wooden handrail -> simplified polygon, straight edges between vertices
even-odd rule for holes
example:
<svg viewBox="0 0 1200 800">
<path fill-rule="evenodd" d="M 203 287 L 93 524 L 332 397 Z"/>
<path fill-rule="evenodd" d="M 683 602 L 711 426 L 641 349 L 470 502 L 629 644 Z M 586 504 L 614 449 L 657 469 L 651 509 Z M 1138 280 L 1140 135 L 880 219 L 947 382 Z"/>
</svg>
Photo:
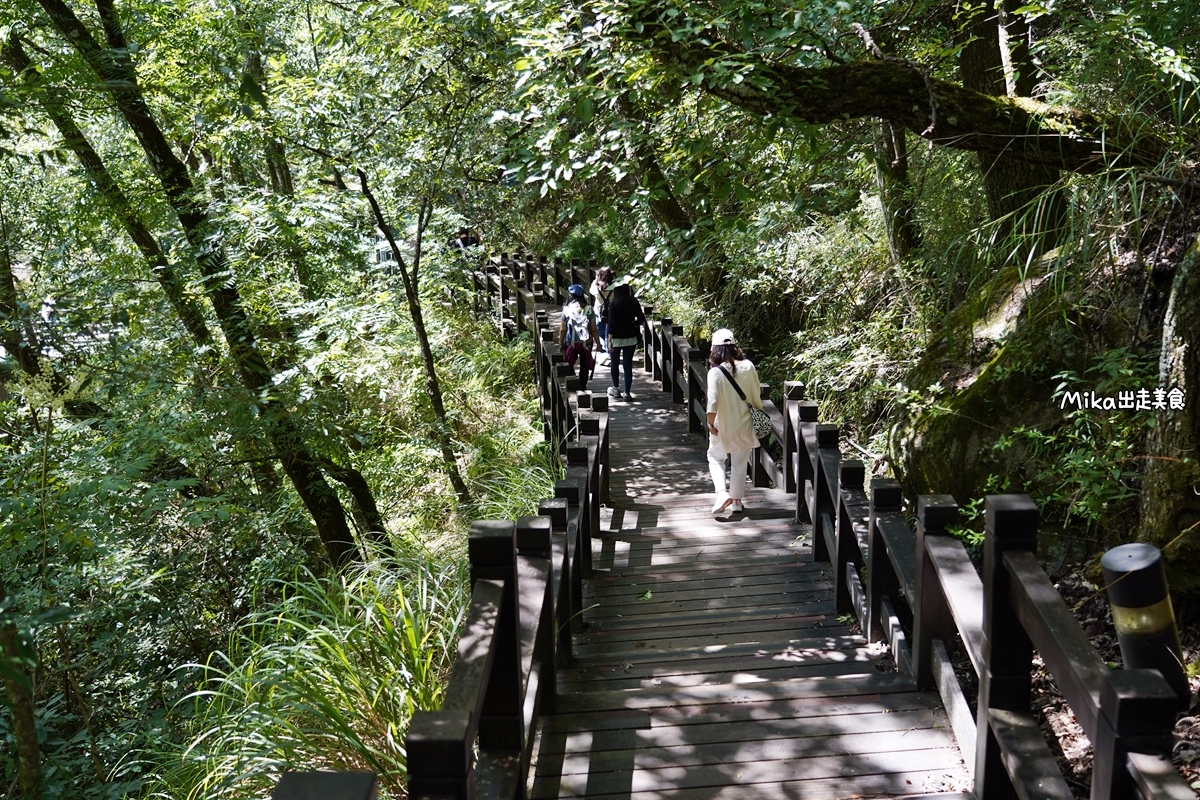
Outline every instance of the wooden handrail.
<svg viewBox="0 0 1200 800">
<path fill-rule="evenodd" d="M 502 258 L 489 263 L 495 270 L 475 284 L 499 297 L 497 322 L 508 336 L 534 332 L 535 362 L 547 438 L 555 444 L 564 462 L 566 478 L 555 483 L 555 498 L 541 501 L 538 517 L 524 517 L 516 522 L 473 522 L 470 543 L 473 591 L 468 620 L 441 710 L 415 713 L 407 740 L 409 759 L 409 791 L 411 798 L 495 796 L 523 797 L 538 715 L 556 706 L 556 670 L 571 662 L 572 632 L 583 629 L 582 582 L 591 572 L 591 540 L 599 525 L 600 505 L 607 491 L 609 438 L 606 397 L 577 392 L 578 380 L 568 372 L 545 315 L 535 309 L 548 285 L 540 280 L 546 259 Z M 582 280 L 583 265 L 555 263 L 551 268 L 559 287 Z M 478 764 L 472 757 L 478 729 Z"/>
<path fill-rule="evenodd" d="M 764 446 L 755 451 L 755 485 L 775 485 L 796 495 L 796 519 L 813 524 L 813 557 L 831 562 L 838 613 L 854 613 L 869 637 L 890 642 L 899 670 L 911 675 L 917 688 L 938 690 L 965 759 L 974 769 L 976 798 L 1071 796 L 1030 713 L 1031 663 L 1035 645 L 1095 747 L 1092 800 L 1184 800 L 1194 794 L 1168 761 L 1177 698 L 1161 674 L 1148 670 L 1110 670 L 1097 655 L 1036 560 L 1037 509 L 1025 495 L 987 496 L 983 575 L 977 574 L 961 543 L 947 533 L 958 522 L 958 506 L 949 495 L 918 496 L 914 529 L 905 516 L 899 483 L 874 478 L 864 491 L 865 465 L 841 458 L 838 427 L 818 422 L 817 408 L 799 382 L 786 382 L 783 410 L 763 402 L 774 428 L 769 444 L 783 454 L 779 464 Z M 476 297 L 506 335 L 531 334 L 546 438 L 555 444 L 566 465 L 566 478 L 555 485 L 555 497 L 541 502 L 538 515 L 511 522 L 477 522 L 472 525 L 472 603 L 442 710 L 415 714 L 407 740 L 411 796 L 472 798 L 478 784 L 494 797 L 523 797 L 537 715 L 556 706 L 555 669 L 571 662 L 572 632 L 583 629 L 582 580 L 591 570 L 591 540 L 608 487 L 608 397 L 581 393 L 537 304 L 562 305 L 570 283 L 589 284 L 597 264 L 501 253 L 467 275 Z M 645 306 L 645 368 L 688 413 L 689 432 L 704 431 L 707 383 L 704 349 L 685 339 L 680 328 Z M 960 639 L 979 678 L 978 707 L 973 716 L 951 664 L 948 650 Z M 477 729 L 480 762 L 472 763 Z"/>
</svg>

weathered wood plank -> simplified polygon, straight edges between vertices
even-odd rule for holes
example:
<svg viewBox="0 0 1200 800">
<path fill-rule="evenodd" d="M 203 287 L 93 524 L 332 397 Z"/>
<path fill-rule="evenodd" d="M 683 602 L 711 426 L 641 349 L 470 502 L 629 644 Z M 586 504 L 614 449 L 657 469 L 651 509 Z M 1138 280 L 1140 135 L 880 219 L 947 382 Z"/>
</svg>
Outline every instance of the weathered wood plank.
<svg viewBox="0 0 1200 800">
<path fill-rule="evenodd" d="M 641 583 L 678 584 L 778 576 L 805 576 L 830 577 L 827 566 L 808 561 L 789 559 L 779 561 L 765 559 L 743 566 L 710 566 L 701 573 L 685 570 L 677 570 L 667 567 L 657 571 L 643 571 L 636 573 L 612 571 L 595 575 L 589 587 L 591 591 L 601 592 L 614 587 Z"/>
<path fill-rule="evenodd" d="M 774 783 L 790 777 L 807 780 L 872 775 L 887 775 L 920 771 L 957 769 L 961 761 L 956 748 L 936 748 L 926 750 L 822 756 L 802 759 L 802 764 L 790 759 L 762 759 L 734 765 L 714 764 L 645 768 L 600 772 L 570 773 L 560 776 L 557 794 L 541 794 L 536 785 L 533 797 L 591 796 L 609 794 L 670 791 L 680 789 L 722 787 L 734 782 L 741 788 L 757 783 Z"/>
<path fill-rule="evenodd" d="M 928 536 L 925 541 L 926 552 L 934 566 L 943 593 L 977 675 L 983 667 L 983 585 L 961 542 L 945 536 Z"/>
<path fill-rule="evenodd" d="M 902 715 L 907 727 L 899 727 L 889 720 L 890 727 L 878 729 L 859 717 L 838 721 L 846 724 L 813 725 L 808 729 L 799 720 L 790 725 L 741 724 L 646 731 L 614 731 L 556 735 L 542 752 L 587 753 L 587 758 L 569 758 L 564 761 L 560 774 L 659 768 L 669 766 L 682 767 L 718 764 L 740 764 L 763 760 L 786 761 L 819 757 L 895 752 L 897 733 L 904 732 L 904 752 L 947 748 L 950 744 L 936 712 L 925 711 L 918 714 Z M 547 764 L 539 774 L 552 774 Z"/>
<path fill-rule="evenodd" d="M 765 635 L 720 636 L 716 634 L 702 637 L 691 637 L 680 640 L 655 637 L 649 641 L 645 640 L 610 643 L 602 645 L 575 645 L 575 655 L 588 663 L 602 663 L 601 659 L 606 657 L 634 663 L 651 661 L 662 662 L 691 659 L 700 655 L 718 652 L 727 658 L 739 654 L 752 654 L 764 651 L 782 652 L 788 648 L 809 648 L 827 645 L 834 649 L 842 650 L 865 646 L 867 642 L 863 637 L 846 633 L 832 635 L 819 628 L 807 637 L 797 637 L 791 630 L 770 632 Z"/>
<path fill-rule="evenodd" d="M 703 704 L 640 708 L 623 708 L 590 712 L 585 714 L 562 713 L 547 719 L 544 730 L 546 734 L 622 728 L 646 729 L 695 725 L 722 725 L 726 723 L 781 721 L 804 725 L 806 720 L 860 715 L 873 720 L 880 726 L 887 726 L 893 718 L 901 718 L 904 713 L 933 710 L 939 711 L 938 697 L 931 692 L 907 692 L 830 697 L 819 696 L 725 703 L 718 701 Z"/>
<path fill-rule="evenodd" d="M 588 672 L 570 671 L 559 676 L 560 687 L 567 691 L 620 690 L 666 687 L 683 687 L 730 683 L 750 683 L 781 680 L 862 674 L 864 661 L 834 659 L 831 654 L 813 655 L 809 660 L 798 654 L 791 661 L 766 655 L 756 659 L 715 659 L 693 670 L 675 664 L 644 667 L 636 665 L 624 672 L 618 664 L 600 673 L 598 667 Z"/>
<path fill-rule="evenodd" d="M 721 579 L 671 584 L 663 584 L 652 581 L 632 582 L 607 588 L 603 591 L 594 587 L 585 592 L 585 597 L 602 602 L 602 610 L 623 613 L 620 609 L 626 606 L 633 606 L 638 609 L 695 600 L 710 600 L 718 593 L 723 602 L 745 597 L 746 603 L 759 598 L 776 598 L 784 594 L 794 595 L 807 600 L 817 600 L 819 594 L 832 589 L 832 582 L 828 577 L 796 575 L 776 575 L 772 576 L 753 576 L 743 579 Z"/>
<path fill-rule="evenodd" d="M 674 639 L 707 637 L 712 641 L 773 631 L 791 631 L 798 635 L 838 634 L 846 629 L 826 614 L 805 613 L 791 608 L 779 613 L 748 617 L 714 626 L 708 619 L 684 620 L 676 625 L 617 625 L 611 619 L 607 624 L 597 623 L 575 637 L 576 643 L 614 643 L 650 639 L 661 641 Z"/>
<path fill-rule="evenodd" d="M 947 800 L 970 800 L 971 795 L 961 792 L 913 795 L 912 790 L 916 788 L 938 786 L 948 782 L 947 770 L 923 770 L 882 775 L 852 776 L 813 780 L 801 778 L 792 781 L 763 783 L 748 785 L 732 782 L 724 786 L 658 790 L 645 792 L 585 795 L 596 800 L 704 800 L 795 800 L 842 800 L 861 797 L 903 797 L 907 800 L 931 800 L 938 797 Z M 567 794 L 550 796 L 573 797 Z"/>
<path fill-rule="evenodd" d="M 874 673 L 867 674 L 825 677 L 750 684 L 718 684 L 681 688 L 673 690 L 651 689 L 611 692 L 598 691 L 567 694 L 559 699 L 559 713 L 576 713 L 612 709 L 654 708 L 665 706 L 703 705 L 713 702 L 735 703 L 811 697 L 838 697 L 856 694 L 871 695 L 887 692 L 912 691 L 914 687 L 910 678 L 894 673 Z"/>
<path fill-rule="evenodd" d="M 709 597 L 697 600 L 671 601 L 640 606 L 628 605 L 615 610 L 610 605 L 602 604 L 588 612 L 586 619 L 611 626 L 621 624 L 620 619 L 635 625 L 645 621 L 653 623 L 666 622 L 661 618 L 670 617 L 676 619 L 691 612 L 713 612 L 705 618 L 714 623 L 760 615 L 769 608 L 773 612 L 796 608 L 803 604 L 817 604 L 807 609 L 831 613 L 833 606 L 832 601 L 821 605 L 812 594 L 804 592 L 784 591 L 772 596 L 758 595 L 744 602 L 739 598 Z"/>
</svg>

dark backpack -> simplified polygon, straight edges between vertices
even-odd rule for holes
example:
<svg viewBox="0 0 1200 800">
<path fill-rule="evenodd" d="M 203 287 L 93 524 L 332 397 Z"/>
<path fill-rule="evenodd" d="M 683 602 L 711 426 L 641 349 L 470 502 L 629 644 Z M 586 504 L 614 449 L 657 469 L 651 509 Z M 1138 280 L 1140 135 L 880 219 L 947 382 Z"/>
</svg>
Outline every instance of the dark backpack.
<svg viewBox="0 0 1200 800">
<path fill-rule="evenodd" d="M 606 325 L 609 323 L 609 313 L 613 292 L 610 287 L 607 293 L 600 291 L 601 306 L 599 313 L 599 318 L 600 322 Z"/>
</svg>

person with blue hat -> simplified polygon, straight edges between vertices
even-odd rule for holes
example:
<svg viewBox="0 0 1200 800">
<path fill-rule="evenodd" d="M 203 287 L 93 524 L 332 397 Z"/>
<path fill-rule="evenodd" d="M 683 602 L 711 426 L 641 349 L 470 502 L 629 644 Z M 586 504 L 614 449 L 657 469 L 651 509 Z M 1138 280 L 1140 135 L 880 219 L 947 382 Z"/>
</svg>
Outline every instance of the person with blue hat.
<svg viewBox="0 0 1200 800">
<path fill-rule="evenodd" d="M 562 309 L 558 342 L 564 349 L 564 360 L 574 369 L 576 359 L 580 359 L 579 381 L 581 390 L 586 390 L 587 382 L 596 363 L 590 352 L 601 340 L 596 326 L 594 310 L 585 301 L 586 294 L 583 285 L 573 284 L 568 287 L 569 300 Z"/>
</svg>

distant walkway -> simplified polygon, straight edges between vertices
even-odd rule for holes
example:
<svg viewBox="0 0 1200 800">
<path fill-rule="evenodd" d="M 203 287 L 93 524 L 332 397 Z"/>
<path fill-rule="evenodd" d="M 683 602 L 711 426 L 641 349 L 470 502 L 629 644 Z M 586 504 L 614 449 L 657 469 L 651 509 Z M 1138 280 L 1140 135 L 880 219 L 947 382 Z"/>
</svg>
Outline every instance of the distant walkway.
<svg viewBox="0 0 1200 800">
<path fill-rule="evenodd" d="M 593 540 L 594 575 L 584 586 L 586 630 L 575 637 L 577 661 L 559 674 L 558 714 L 544 716 L 538 743 L 532 797 L 681 798 L 800 798 L 814 800 L 860 797 L 968 797 L 963 794 L 936 794 L 970 784 L 937 693 L 913 691 L 912 680 L 896 672 L 892 660 L 835 618 L 829 566 L 811 561 L 811 526 L 794 523 L 795 497 L 780 490 L 748 488 L 745 512 L 720 521 L 708 514 L 713 501 L 703 436 L 686 433 L 685 410 L 640 372 L 634 385 L 635 401 L 610 404 L 612 509 L 604 510 L 602 537 Z M 606 366 L 588 386 L 600 392 L 608 385 Z"/>
</svg>

